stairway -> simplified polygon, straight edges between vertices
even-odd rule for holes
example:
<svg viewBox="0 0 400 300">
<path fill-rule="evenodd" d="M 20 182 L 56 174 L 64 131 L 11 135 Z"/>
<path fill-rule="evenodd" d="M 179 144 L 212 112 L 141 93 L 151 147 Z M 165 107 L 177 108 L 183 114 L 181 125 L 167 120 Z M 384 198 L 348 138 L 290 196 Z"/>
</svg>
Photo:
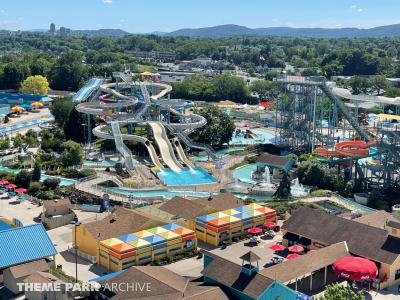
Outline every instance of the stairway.
<svg viewBox="0 0 400 300">
<path fill-rule="evenodd" d="M 136 164 L 132 156 L 132 153 L 128 147 L 124 144 L 121 133 L 119 123 L 118 121 L 111 121 L 111 126 L 116 146 L 117 150 L 120 152 L 124 159 L 127 170 L 134 170 Z"/>
</svg>

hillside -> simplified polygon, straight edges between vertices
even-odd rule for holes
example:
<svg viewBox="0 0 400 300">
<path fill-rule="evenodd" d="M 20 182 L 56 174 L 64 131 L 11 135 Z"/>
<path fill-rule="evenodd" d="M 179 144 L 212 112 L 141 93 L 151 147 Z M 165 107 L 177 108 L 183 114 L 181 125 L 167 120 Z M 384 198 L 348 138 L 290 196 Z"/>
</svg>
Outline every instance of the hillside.
<svg viewBox="0 0 400 300">
<path fill-rule="evenodd" d="M 291 36 L 296 37 L 296 36 L 325 38 L 366 37 L 375 37 L 396 36 L 400 36 L 400 24 L 391 25 L 376 27 L 368 29 L 350 28 L 303 28 L 281 27 L 273 27 L 252 29 L 247 27 L 231 24 L 222 25 L 211 27 L 199 28 L 195 29 L 189 28 L 177 30 L 164 35 L 177 36 L 183 36 L 203 38 L 211 38 L 235 36 L 247 35 L 264 36 L 270 35 L 273 36 Z"/>
</svg>

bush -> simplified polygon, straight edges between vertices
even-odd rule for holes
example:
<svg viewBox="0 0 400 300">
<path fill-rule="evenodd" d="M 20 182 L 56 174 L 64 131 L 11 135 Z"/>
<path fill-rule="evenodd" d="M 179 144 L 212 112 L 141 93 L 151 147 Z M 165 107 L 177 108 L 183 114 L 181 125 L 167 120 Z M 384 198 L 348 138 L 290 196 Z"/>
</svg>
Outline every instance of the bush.
<svg viewBox="0 0 400 300">
<path fill-rule="evenodd" d="M 310 195 L 316 197 L 327 197 L 331 196 L 331 192 L 332 193 L 330 190 L 318 189 L 314 191 L 312 191 Z"/>
<path fill-rule="evenodd" d="M 24 188 L 29 188 L 31 181 L 31 173 L 25 170 L 21 170 L 15 177 L 15 179 L 14 181 L 17 186 Z"/>
<path fill-rule="evenodd" d="M 59 185 L 60 183 L 60 179 L 58 178 L 48 178 L 44 180 L 43 185 L 46 188 L 52 190 L 56 189 Z"/>
<path fill-rule="evenodd" d="M 42 184 L 39 182 L 31 182 L 31 183 L 27 191 L 28 194 L 33 196 L 37 196 L 35 195 L 41 190 Z"/>
<path fill-rule="evenodd" d="M 0 179 L 2 179 L 6 180 L 10 182 L 14 182 L 16 174 L 15 176 L 15 174 L 4 171 L 0 171 Z"/>
<path fill-rule="evenodd" d="M 78 173 L 80 173 L 80 177 L 78 178 L 82 178 L 91 176 L 96 175 L 96 170 L 92 169 L 83 169 Z"/>
<path fill-rule="evenodd" d="M 36 197 L 43 200 L 51 200 L 59 198 L 60 197 L 53 192 L 55 191 L 44 191 L 42 190 L 37 193 L 35 197 Z"/>
<path fill-rule="evenodd" d="M 63 176 L 68 177 L 66 178 L 71 178 L 78 179 L 80 175 L 79 170 L 73 168 L 69 168 L 67 169 L 66 169 L 62 172 Z"/>
<path fill-rule="evenodd" d="M 39 163 L 37 162 L 36 161 L 32 174 L 32 181 L 40 181 L 41 173 L 41 167 Z"/>
</svg>

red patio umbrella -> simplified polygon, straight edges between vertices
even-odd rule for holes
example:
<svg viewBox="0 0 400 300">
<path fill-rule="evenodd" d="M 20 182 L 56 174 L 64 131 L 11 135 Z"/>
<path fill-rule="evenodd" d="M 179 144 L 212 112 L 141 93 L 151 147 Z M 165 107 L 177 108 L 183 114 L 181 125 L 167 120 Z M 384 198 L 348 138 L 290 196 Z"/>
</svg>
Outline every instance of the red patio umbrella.
<svg viewBox="0 0 400 300">
<path fill-rule="evenodd" d="M 286 247 L 280 244 L 274 244 L 269 247 L 269 248 L 275 251 L 282 251 L 286 249 Z"/>
<path fill-rule="evenodd" d="M 263 226 L 266 227 L 274 227 L 278 226 L 278 224 L 274 222 L 267 222 L 263 223 Z"/>
<path fill-rule="evenodd" d="M 285 257 L 289 260 L 297 258 L 301 256 L 302 255 L 300 255 L 296 253 L 293 253 L 286 256 L 288 257 Z"/>
<path fill-rule="evenodd" d="M 297 253 L 304 252 L 304 248 L 302 246 L 298 245 L 294 245 L 289 247 L 288 246 L 288 250 L 291 252 Z"/>
<path fill-rule="evenodd" d="M 18 188 L 14 190 L 16 193 L 25 193 L 27 190 L 24 188 Z"/>
<path fill-rule="evenodd" d="M 377 267 L 375 263 L 365 258 L 348 256 L 349 257 L 344 257 L 336 260 L 333 264 L 333 269 L 337 275 L 351 280 L 372 280 L 376 278 L 378 273 Z"/>
<path fill-rule="evenodd" d="M 13 189 L 17 187 L 15 184 L 9 184 L 5 186 L 7 189 Z"/>
<path fill-rule="evenodd" d="M 262 229 L 257 227 L 253 228 L 251 228 L 247 230 L 248 232 L 249 233 L 254 234 L 258 234 L 262 232 Z"/>
<path fill-rule="evenodd" d="M 4 180 L 0 180 L 0 185 L 6 185 L 10 183 L 8 181 L 3 179 Z"/>
</svg>

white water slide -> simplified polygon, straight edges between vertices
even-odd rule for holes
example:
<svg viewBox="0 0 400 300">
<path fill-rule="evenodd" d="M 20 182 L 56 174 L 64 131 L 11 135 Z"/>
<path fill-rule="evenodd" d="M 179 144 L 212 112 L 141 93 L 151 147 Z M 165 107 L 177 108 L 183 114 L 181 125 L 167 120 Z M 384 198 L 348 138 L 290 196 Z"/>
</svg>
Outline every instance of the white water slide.
<svg viewBox="0 0 400 300">
<path fill-rule="evenodd" d="M 181 161 L 185 163 L 190 169 L 194 169 L 195 167 L 195 165 L 188 159 L 182 146 L 177 138 L 173 140 L 173 144 Z"/>
<path fill-rule="evenodd" d="M 161 156 L 165 164 L 172 170 L 177 172 L 181 170 L 183 167 L 176 158 L 174 151 L 170 142 L 167 136 L 166 131 L 163 125 L 159 122 L 148 122 L 148 123 L 152 129 L 155 140 L 159 148 Z"/>
</svg>

